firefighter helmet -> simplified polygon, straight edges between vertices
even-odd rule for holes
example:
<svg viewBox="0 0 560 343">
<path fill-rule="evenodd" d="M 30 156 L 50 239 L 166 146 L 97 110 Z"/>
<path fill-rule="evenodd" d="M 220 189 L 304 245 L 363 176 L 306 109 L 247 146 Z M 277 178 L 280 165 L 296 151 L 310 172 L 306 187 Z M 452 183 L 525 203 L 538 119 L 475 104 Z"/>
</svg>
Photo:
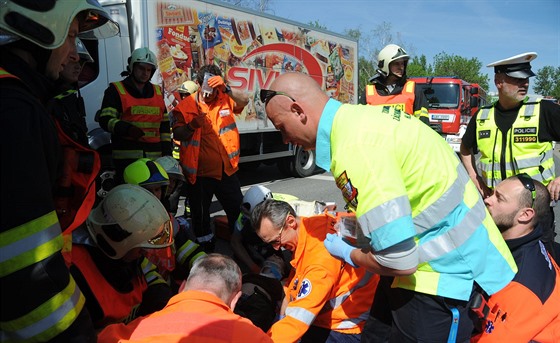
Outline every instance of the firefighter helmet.
<svg viewBox="0 0 560 343">
<path fill-rule="evenodd" d="M 87 49 L 82 41 L 78 38 L 76 38 L 76 44 L 77 52 L 80 58 L 80 61 L 89 62 L 93 64 L 94 60 Z"/>
<path fill-rule="evenodd" d="M 394 61 L 400 59 L 405 59 L 405 65 L 407 64 L 410 57 L 404 49 L 397 45 L 393 44 L 389 44 L 380 51 L 378 55 L 378 69 L 386 78 L 390 73 L 389 64 Z"/>
<path fill-rule="evenodd" d="M 23 38 L 43 48 L 51 50 L 61 46 L 66 39 L 73 19 L 78 17 L 80 37 L 90 39 L 97 39 L 111 37 L 119 33 L 119 25 L 113 21 L 103 7 L 95 0 L 64 1 L 60 0 L 45 0 L 43 1 L 4 1 L 0 7 L 0 44 L 7 44 L 19 39 Z"/>
<path fill-rule="evenodd" d="M 168 212 L 159 200 L 151 193 L 145 189 L 135 185 L 123 184 L 112 189 L 96 208 L 92 210 L 86 221 L 87 227 L 91 236 L 95 242 L 106 255 L 113 259 L 121 259 L 130 251 L 135 248 L 164 248 L 173 244 L 173 229 Z"/>
<path fill-rule="evenodd" d="M 241 211 L 246 215 L 250 215 L 255 206 L 259 204 L 265 200 L 273 198 L 272 192 L 267 188 L 263 186 L 259 185 L 255 185 L 250 188 L 246 193 L 243 198 L 241 207 Z"/>
<path fill-rule="evenodd" d="M 197 84 L 194 82 L 190 80 L 184 81 L 181 85 L 177 90 L 179 93 L 186 94 L 191 94 L 195 93 L 198 89 L 199 88 Z"/>
<path fill-rule="evenodd" d="M 146 63 L 151 65 L 154 67 L 152 71 L 152 77 L 155 72 L 157 68 L 157 61 L 156 56 L 150 49 L 146 47 L 142 47 L 134 50 L 128 60 L 127 72 L 132 73 L 134 63 Z"/>
<path fill-rule="evenodd" d="M 124 181 L 128 184 L 143 186 L 158 185 L 169 185 L 169 178 L 167 173 L 163 167 L 158 163 L 148 158 L 141 158 L 132 163 L 125 168 L 123 173 Z"/>
<path fill-rule="evenodd" d="M 181 180 L 181 181 L 185 181 L 185 178 L 182 172 L 181 166 L 180 166 L 178 161 L 174 158 L 170 156 L 164 156 L 157 158 L 155 162 L 161 165 L 163 168 L 167 173 L 169 177 L 173 176 Z"/>
</svg>

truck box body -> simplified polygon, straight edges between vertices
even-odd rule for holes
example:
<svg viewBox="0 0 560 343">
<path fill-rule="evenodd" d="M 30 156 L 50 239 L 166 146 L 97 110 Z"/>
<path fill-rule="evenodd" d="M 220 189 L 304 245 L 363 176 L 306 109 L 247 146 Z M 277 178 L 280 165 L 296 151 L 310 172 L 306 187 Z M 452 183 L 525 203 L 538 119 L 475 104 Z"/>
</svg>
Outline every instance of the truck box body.
<svg viewBox="0 0 560 343">
<path fill-rule="evenodd" d="M 100 2 L 120 25 L 121 32 L 119 36 L 97 42 L 86 41 L 86 46 L 96 61 L 86 74 L 81 91 L 86 101 L 87 123 L 90 130 L 90 143 L 97 149 L 108 145 L 107 134 L 100 129 L 94 119 L 95 112 L 100 109 L 104 91 L 110 82 L 122 80 L 120 73 L 126 69 L 128 57 L 134 49 L 146 46 L 155 53 L 158 59 L 158 69 L 151 81 L 163 86 L 166 102 L 170 109 L 178 87 L 186 80 L 193 79 L 198 68 L 207 63 L 214 63 L 220 67 L 228 84 L 249 94 L 249 104 L 236 120 L 241 139 L 241 162 L 275 161 L 280 158 L 290 171 L 298 176 L 310 175 L 314 169 L 314 151 L 307 152 L 282 142 L 281 135 L 267 118 L 259 96 L 260 89 L 269 87 L 277 76 L 286 72 L 297 71 L 306 73 L 313 77 L 329 95 L 343 102 L 357 103 L 357 40 L 265 14 L 246 10 L 213 1 L 193 1 L 109 0 Z"/>
<path fill-rule="evenodd" d="M 471 84 L 457 77 L 438 76 L 436 77 L 413 77 L 409 78 L 416 83 L 416 87 L 420 87 L 423 91 L 428 101 L 428 106 L 430 125 L 434 130 L 442 135 L 455 152 L 459 152 L 461 139 L 471 118 L 478 110 L 482 106 L 486 104 L 486 92 L 477 84 Z"/>
</svg>

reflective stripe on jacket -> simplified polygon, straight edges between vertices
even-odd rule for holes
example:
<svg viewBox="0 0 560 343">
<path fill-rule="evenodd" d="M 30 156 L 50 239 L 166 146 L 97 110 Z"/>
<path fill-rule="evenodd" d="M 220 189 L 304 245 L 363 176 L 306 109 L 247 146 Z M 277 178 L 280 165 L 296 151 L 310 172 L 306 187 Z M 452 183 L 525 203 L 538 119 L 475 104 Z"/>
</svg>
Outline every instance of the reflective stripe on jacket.
<svg viewBox="0 0 560 343">
<path fill-rule="evenodd" d="M 337 218 L 327 213 L 316 216 L 299 218 L 298 237 L 298 244 L 291 262 L 293 268 L 284 287 L 289 302 L 286 311 L 286 316 L 271 327 L 270 331 L 272 339 L 276 342 L 295 342 L 302 337 L 311 325 L 349 334 L 360 334 L 367 319 L 380 276 L 369 273 L 363 268 L 354 268 L 331 256 L 323 244 L 326 234 L 335 232 L 333 228 Z"/>
<path fill-rule="evenodd" d="M 121 81 L 112 83 L 118 91 L 121 101 L 123 111 L 120 120 L 126 121 L 140 128 L 144 132 L 144 136 L 139 139 L 139 141 L 150 143 L 156 143 L 162 141 L 170 141 L 170 136 L 164 137 L 160 137 L 160 126 L 162 121 L 169 121 L 168 116 L 164 114 L 165 105 L 160 86 L 154 84 L 154 96 L 151 98 L 135 98 L 128 93 Z"/>
<path fill-rule="evenodd" d="M 504 179 L 519 173 L 525 173 L 546 185 L 555 178 L 552 142 L 542 142 L 538 141 L 539 129 L 540 105 L 541 99 L 527 97 L 518 112 L 517 117 L 505 138 L 497 126 L 495 120 L 494 106 L 482 108 L 477 117 L 476 134 L 478 147 L 481 153 L 480 163 L 482 177 L 488 187 L 493 188 Z M 502 156 L 502 149 L 505 139 L 506 145 L 505 156 Z M 505 175 L 501 172 L 502 163 L 504 163 Z"/>
<path fill-rule="evenodd" d="M 363 106 L 345 105 L 331 99 L 323 113 L 319 126 L 317 160 L 320 166 L 330 168 L 338 186 L 351 210 L 355 209 L 364 236 L 369 238 L 374 251 L 384 250 L 408 239 L 414 239 L 418 247 L 419 263 L 416 272 L 409 276 L 395 277 L 393 286 L 433 295 L 437 295 L 465 301 L 469 299 L 475 280 L 487 293 L 492 294 L 503 288 L 513 277 L 517 269 L 510 252 L 488 212 L 476 188 L 455 154 L 441 138 L 425 125 L 421 125 L 410 117 L 384 106 Z M 332 161 L 324 162 L 325 151 Z"/>
<path fill-rule="evenodd" d="M 372 105 L 390 105 L 396 108 L 409 114 L 414 115 L 414 108 L 413 110 L 415 95 L 415 81 L 407 81 L 404 86 L 402 91 L 400 94 L 388 95 L 380 95 L 377 91 L 374 85 L 366 85 L 366 100 L 367 104 Z"/>
</svg>

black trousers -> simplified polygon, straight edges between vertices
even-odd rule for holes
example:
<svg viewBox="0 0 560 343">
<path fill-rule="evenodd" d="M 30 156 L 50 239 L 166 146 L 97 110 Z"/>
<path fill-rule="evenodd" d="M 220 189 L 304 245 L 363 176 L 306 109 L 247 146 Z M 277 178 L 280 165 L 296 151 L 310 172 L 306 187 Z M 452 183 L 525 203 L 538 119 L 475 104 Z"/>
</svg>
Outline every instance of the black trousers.
<svg viewBox="0 0 560 343">
<path fill-rule="evenodd" d="M 450 335 L 453 319 L 452 309 L 456 309 L 459 314 L 459 321 L 456 328 L 456 342 L 469 342 L 476 320 L 474 312 L 470 311 L 467 301 L 463 301 L 425 294 L 398 288 L 391 288 L 392 277 L 382 276 L 377 289 L 369 317 L 362 333 L 361 343 L 380 342 L 447 342 Z"/>
</svg>

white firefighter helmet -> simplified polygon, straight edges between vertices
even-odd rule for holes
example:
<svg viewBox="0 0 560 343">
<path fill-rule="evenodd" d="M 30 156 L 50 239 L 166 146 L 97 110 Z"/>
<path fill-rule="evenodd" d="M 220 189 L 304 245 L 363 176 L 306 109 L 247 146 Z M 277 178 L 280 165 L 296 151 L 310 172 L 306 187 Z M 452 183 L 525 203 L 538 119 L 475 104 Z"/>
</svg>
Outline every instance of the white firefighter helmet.
<svg viewBox="0 0 560 343">
<path fill-rule="evenodd" d="M 273 198 L 272 192 L 267 188 L 261 185 L 254 185 L 247 191 L 243 198 L 241 208 L 242 212 L 246 215 L 250 215 L 255 206 L 259 204 L 265 200 Z"/>
<path fill-rule="evenodd" d="M 176 90 L 180 93 L 187 94 L 193 94 L 197 91 L 199 87 L 198 86 L 195 82 L 191 80 L 186 80 L 188 81 L 183 82 L 179 88 Z"/>
<path fill-rule="evenodd" d="M 142 47 L 134 50 L 128 60 L 127 72 L 132 73 L 134 63 L 146 63 L 151 65 L 155 68 L 152 71 L 152 77 L 155 72 L 157 68 L 157 61 L 156 56 L 150 49 L 146 47 Z"/>
<path fill-rule="evenodd" d="M 156 159 L 155 162 L 162 166 L 164 170 L 165 170 L 169 177 L 174 177 L 181 180 L 181 181 L 185 181 L 185 179 L 178 161 L 174 158 L 170 156 L 163 156 Z"/>
<path fill-rule="evenodd" d="M 95 61 L 94 60 L 87 49 L 82 41 L 78 38 L 76 38 L 76 44 L 77 52 L 80 58 L 80 61 L 89 62 L 91 63 Z"/>
<path fill-rule="evenodd" d="M 390 73 L 389 64 L 394 61 L 400 59 L 405 59 L 405 63 L 407 63 L 410 57 L 404 49 L 397 45 L 393 44 L 389 44 L 380 51 L 378 55 L 378 69 L 386 78 Z"/>
<path fill-rule="evenodd" d="M 128 165 L 124 170 L 123 175 L 124 181 L 128 184 L 138 185 L 142 186 L 159 185 L 163 186 L 169 184 L 169 177 L 166 171 L 159 163 L 147 158 L 141 158 Z"/>
<path fill-rule="evenodd" d="M 62 45 L 67 37 L 72 22 L 76 16 L 80 22 L 79 30 L 81 38 L 96 39 L 112 37 L 119 33 L 119 25 L 111 19 L 109 15 L 97 0 L 77 0 L 73 1 L 61 0 L 44 0 L 42 1 L 3 1 L 0 7 L 0 45 L 9 43 L 21 38 L 28 40 L 45 49 L 54 49 Z"/>
<path fill-rule="evenodd" d="M 112 189 L 96 208 L 92 210 L 86 221 L 89 232 L 95 242 L 107 256 L 113 259 L 120 259 L 134 248 L 163 248 L 173 244 L 173 229 L 168 212 L 159 200 L 151 193 L 140 186 L 124 184 Z"/>
</svg>

